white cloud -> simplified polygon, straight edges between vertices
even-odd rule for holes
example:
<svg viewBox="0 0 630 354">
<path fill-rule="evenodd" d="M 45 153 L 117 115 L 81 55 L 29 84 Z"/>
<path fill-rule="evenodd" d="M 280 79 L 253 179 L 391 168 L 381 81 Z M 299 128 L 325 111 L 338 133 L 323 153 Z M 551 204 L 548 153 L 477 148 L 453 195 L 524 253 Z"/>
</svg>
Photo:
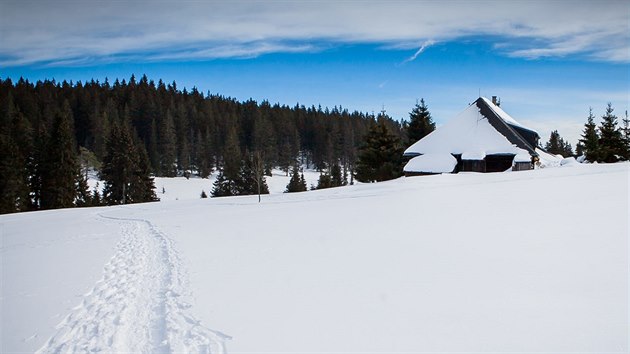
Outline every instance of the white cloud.
<svg viewBox="0 0 630 354">
<path fill-rule="evenodd" d="M 446 3 L 434 1 L 322 1 L 306 2 L 274 1 L 174 1 L 170 2 L 69 0 L 59 2 L 23 0 L 19 1 L 3 0 L 0 4 L 0 65 L 5 66 L 60 62 L 67 60 L 88 62 L 116 58 L 136 57 L 145 58 L 199 59 L 231 56 L 248 57 L 276 51 L 282 52 L 317 50 L 320 42 L 349 43 L 376 43 L 385 47 L 408 46 L 428 38 L 438 41 L 448 41 L 475 35 L 490 35 L 513 44 L 495 49 L 510 55 L 529 58 L 581 54 L 596 60 L 619 62 L 629 62 L 630 31 L 627 1 L 550 1 L 518 0 L 506 2 L 488 1 L 450 1 Z"/>
</svg>

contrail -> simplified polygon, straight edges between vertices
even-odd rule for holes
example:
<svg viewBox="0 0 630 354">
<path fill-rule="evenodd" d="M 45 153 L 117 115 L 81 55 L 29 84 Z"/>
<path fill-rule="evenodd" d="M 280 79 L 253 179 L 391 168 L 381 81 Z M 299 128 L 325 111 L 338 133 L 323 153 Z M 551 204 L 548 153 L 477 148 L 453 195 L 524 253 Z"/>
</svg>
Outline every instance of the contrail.
<svg viewBox="0 0 630 354">
<path fill-rule="evenodd" d="M 435 42 L 434 40 L 426 40 L 415 53 L 410 57 L 406 59 L 402 62 L 402 64 L 413 61 L 414 60 L 427 48 L 432 45 L 436 43 Z"/>
</svg>

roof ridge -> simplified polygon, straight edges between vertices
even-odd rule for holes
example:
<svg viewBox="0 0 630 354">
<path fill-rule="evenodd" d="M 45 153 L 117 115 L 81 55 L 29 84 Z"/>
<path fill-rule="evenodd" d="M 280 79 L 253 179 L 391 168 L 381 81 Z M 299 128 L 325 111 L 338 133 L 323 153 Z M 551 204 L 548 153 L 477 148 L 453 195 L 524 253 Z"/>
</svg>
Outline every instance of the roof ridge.
<svg viewBox="0 0 630 354">
<path fill-rule="evenodd" d="M 531 145 L 527 140 L 518 133 L 513 125 L 503 119 L 500 114 L 496 112 L 486 99 L 480 97 L 474 102 L 479 109 L 481 114 L 488 119 L 488 122 L 500 133 L 507 138 L 510 142 L 518 147 L 526 150 L 533 156 L 537 156 L 535 149 L 536 147 Z M 522 127 L 525 129 L 530 130 L 526 128 Z"/>
</svg>

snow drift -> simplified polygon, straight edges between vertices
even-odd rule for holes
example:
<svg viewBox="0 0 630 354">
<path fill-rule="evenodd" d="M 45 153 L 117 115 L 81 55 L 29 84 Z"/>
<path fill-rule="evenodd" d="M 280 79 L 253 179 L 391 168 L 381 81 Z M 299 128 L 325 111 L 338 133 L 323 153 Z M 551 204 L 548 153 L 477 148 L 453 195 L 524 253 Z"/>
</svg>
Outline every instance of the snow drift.
<svg viewBox="0 0 630 354">
<path fill-rule="evenodd" d="M 303 193 L 264 196 L 260 205 L 255 196 L 166 202 L 127 206 L 49 211 L 0 216 L 2 272 L 1 295 L 1 352 L 65 351 L 214 352 L 336 352 L 623 352 L 628 350 L 628 210 L 629 164 L 574 165 L 513 173 L 437 175 Z"/>
</svg>

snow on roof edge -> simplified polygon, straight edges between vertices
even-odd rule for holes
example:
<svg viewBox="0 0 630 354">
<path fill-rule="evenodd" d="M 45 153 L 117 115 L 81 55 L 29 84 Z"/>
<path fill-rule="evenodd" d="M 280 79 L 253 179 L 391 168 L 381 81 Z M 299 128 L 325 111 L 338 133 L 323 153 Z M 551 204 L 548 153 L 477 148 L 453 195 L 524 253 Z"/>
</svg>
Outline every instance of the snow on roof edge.
<svg viewBox="0 0 630 354">
<path fill-rule="evenodd" d="M 449 173 L 453 172 L 457 164 L 457 159 L 450 154 L 442 153 L 434 153 L 432 154 L 426 154 L 415 157 L 408 161 L 402 170 L 405 172 L 428 173 Z"/>
<path fill-rule="evenodd" d="M 525 126 L 516 120 L 506 112 L 499 106 L 495 105 L 492 101 L 485 97 L 480 96 L 496 114 L 508 124 L 524 129 L 534 132 L 540 136 L 540 134 L 535 130 L 531 128 Z"/>
</svg>

